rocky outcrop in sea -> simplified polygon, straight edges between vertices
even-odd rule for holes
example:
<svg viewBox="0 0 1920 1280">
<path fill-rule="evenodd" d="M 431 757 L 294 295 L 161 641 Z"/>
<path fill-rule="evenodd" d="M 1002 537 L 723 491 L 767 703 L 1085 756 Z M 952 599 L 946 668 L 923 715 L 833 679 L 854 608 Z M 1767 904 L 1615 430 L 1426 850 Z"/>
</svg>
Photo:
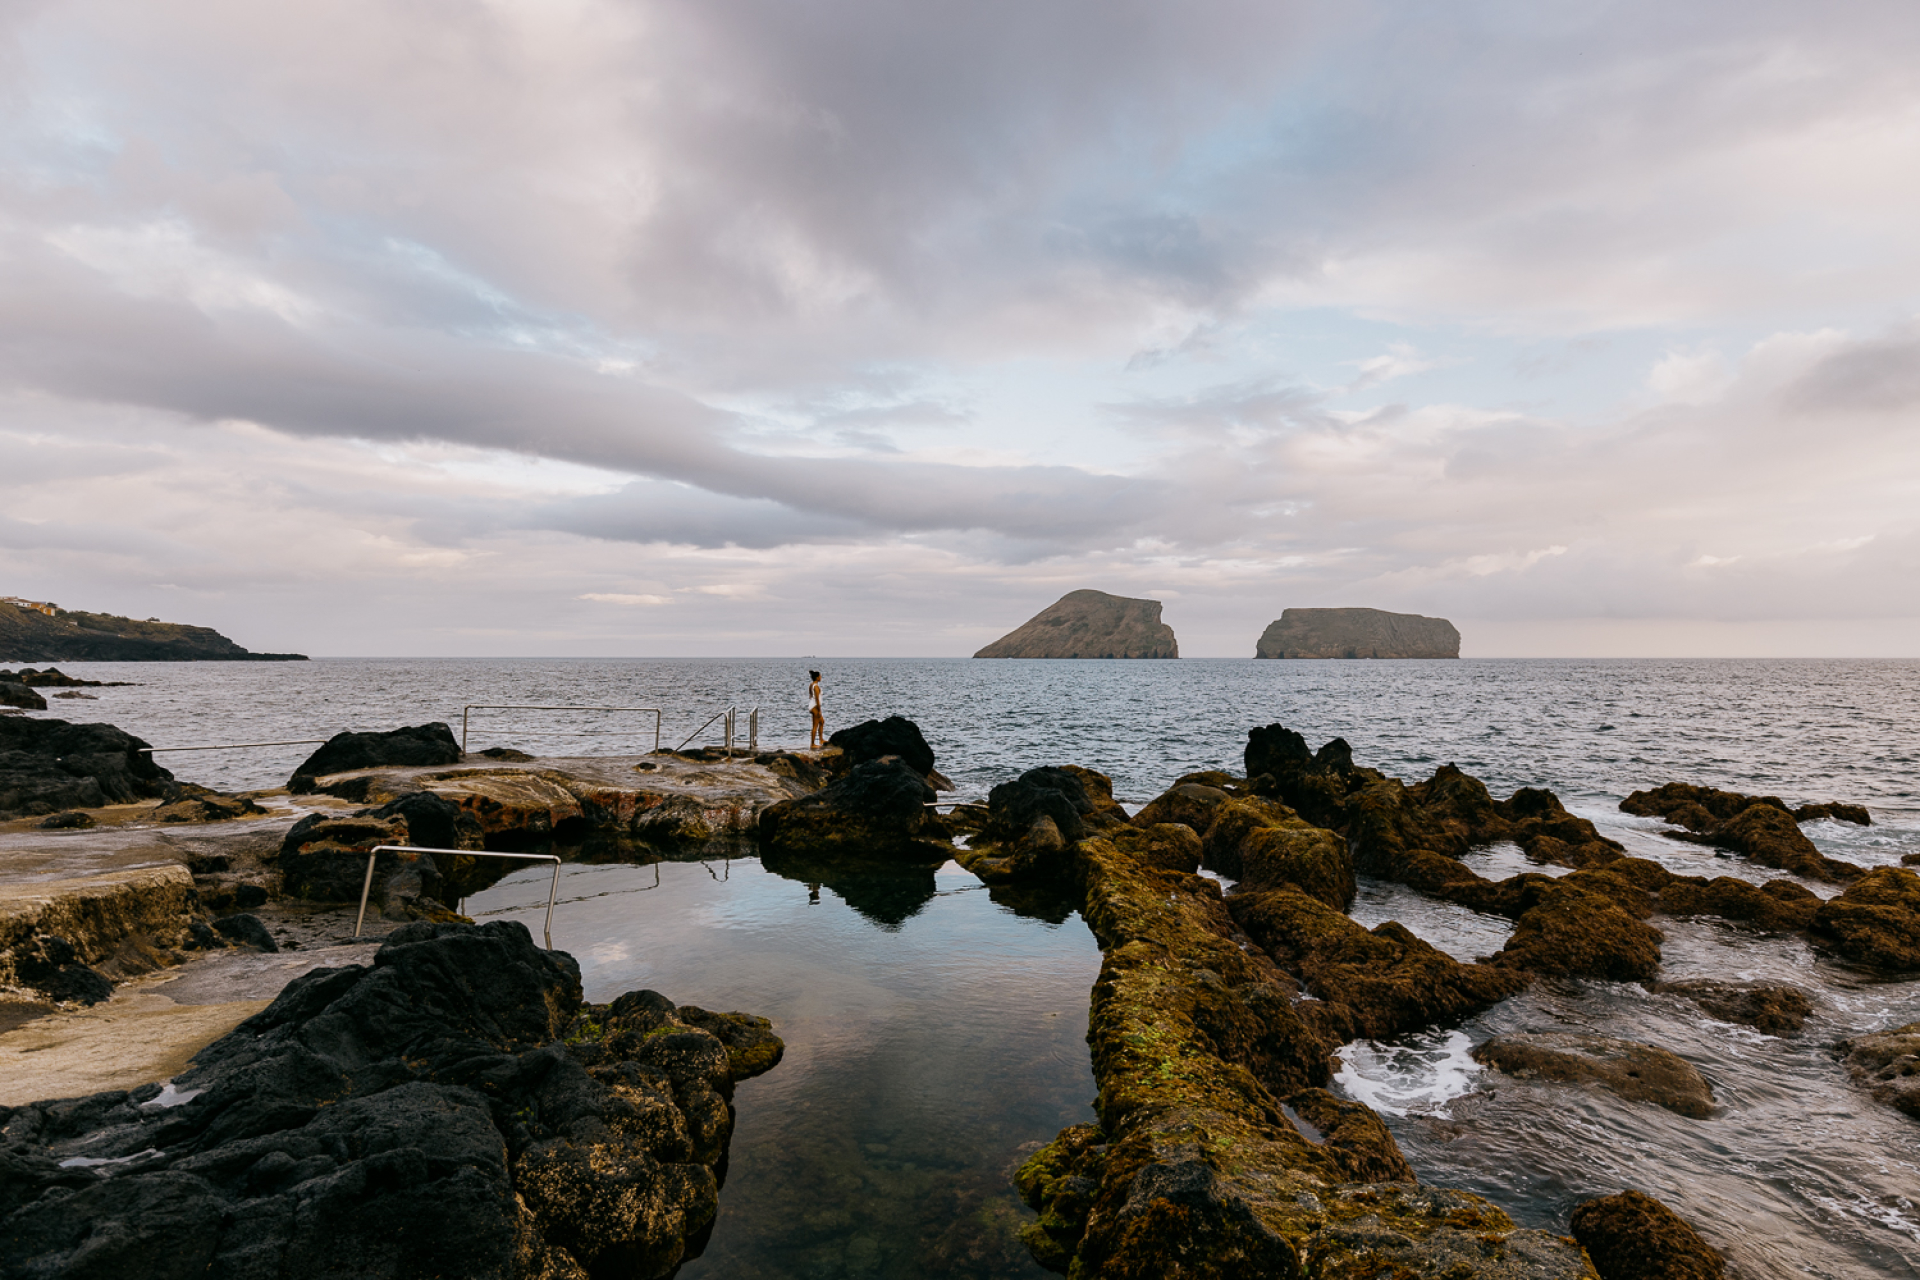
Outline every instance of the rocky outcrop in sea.
<svg viewBox="0 0 1920 1280">
<path fill-rule="evenodd" d="M 1256 645 L 1256 659 L 1438 659 L 1459 657 L 1461 639 L 1458 631 L 1447 619 L 1395 613 L 1366 608 L 1289 608 L 1263 632 Z"/>
<path fill-rule="evenodd" d="M 1170 659 L 1179 657 L 1174 631 L 1161 620 L 1161 601 L 1113 596 L 1099 591 L 1085 589 L 1072 591 L 1009 634 L 977 651 L 975 658 L 1102 659 Z"/>
</svg>

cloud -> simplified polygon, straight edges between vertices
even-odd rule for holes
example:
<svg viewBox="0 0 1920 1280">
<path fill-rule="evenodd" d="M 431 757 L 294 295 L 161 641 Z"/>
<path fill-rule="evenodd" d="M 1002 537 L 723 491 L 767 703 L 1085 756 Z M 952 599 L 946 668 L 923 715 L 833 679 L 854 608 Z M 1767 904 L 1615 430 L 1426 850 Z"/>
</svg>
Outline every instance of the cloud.
<svg viewBox="0 0 1920 1280">
<path fill-rule="evenodd" d="M 604 593 L 582 593 L 580 599 L 612 604 L 632 606 L 659 606 L 673 603 L 673 597 L 650 594 Z"/>
</svg>

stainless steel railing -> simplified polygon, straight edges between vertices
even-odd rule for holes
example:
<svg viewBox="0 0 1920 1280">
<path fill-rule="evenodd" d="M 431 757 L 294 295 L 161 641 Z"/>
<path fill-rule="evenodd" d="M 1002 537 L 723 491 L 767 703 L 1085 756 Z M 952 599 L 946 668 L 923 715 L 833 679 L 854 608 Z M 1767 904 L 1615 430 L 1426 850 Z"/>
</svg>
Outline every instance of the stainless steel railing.
<svg viewBox="0 0 1920 1280">
<path fill-rule="evenodd" d="M 682 750 L 716 721 L 724 721 L 724 748 L 731 759 L 737 734 L 738 705 L 717 712 L 699 726 L 674 748 L 676 752 Z M 760 708 L 754 707 L 749 711 L 747 752 L 756 755 Z"/>
<path fill-rule="evenodd" d="M 653 751 L 659 751 L 662 727 L 662 712 L 660 708 L 616 706 L 572 706 L 529 704 L 467 704 L 463 709 L 460 745 L 463 755 L 467 750 L 470 715 L 473 710 L 571 711 L 624 712 L 649 713 L 656 715 Z M 585 733 L 558 733 L 547 736 L 613 736 L 611 730 Z"/>
<path fill-rule="evenodd" d="M 381 845 L 370 849 L 354 936 L 361 936 L 377 855 L 381 852 L 444 854 L 455 856 L 503 858 L 553 862 L 554 866 L 543 932 L 546 949 L 551 950 L 551 920 L 556 893 L 561 860 L 555 855 L 473 850 L 457 850 L 402 846 Z"/>
</svg>

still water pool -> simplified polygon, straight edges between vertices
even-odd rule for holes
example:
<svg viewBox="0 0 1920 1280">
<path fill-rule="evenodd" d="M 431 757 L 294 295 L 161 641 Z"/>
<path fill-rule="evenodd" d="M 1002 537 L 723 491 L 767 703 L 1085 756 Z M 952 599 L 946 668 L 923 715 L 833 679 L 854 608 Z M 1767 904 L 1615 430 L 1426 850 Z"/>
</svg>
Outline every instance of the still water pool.
<svg viewBox="0 0 1920 1280">
<path fill-rule="evenodd" d="M 681 1277 L 1043 1277 L 1015 1236 L 1030 1217 L 1012 1190 L 1008 1176 L 1021 1144 L 1049 1140 L 1062 1126 L 1092 1120 L 1093 1081 L 1083 1035 L 1099 955 L 1089 930 L 1055 903 L 1003 905 L 959 866 L 813 883 L 775 873 L 750 857 L 650 864 L 566 865 L 554 918 L 554 944 L 578 958 L 588 1000 L 604 1002 L 628 990 L 652 987 L 679 1003 L 770 1016 L 787 1046 L 781 1065 L 737 1089 L 738 1120 L 718 1220 L 704 1255 L 681 1270 Z M 539 935 L 549 874 L 521 872 L 466 901 L 474 916 L 522 919 Z"/>
</svg>

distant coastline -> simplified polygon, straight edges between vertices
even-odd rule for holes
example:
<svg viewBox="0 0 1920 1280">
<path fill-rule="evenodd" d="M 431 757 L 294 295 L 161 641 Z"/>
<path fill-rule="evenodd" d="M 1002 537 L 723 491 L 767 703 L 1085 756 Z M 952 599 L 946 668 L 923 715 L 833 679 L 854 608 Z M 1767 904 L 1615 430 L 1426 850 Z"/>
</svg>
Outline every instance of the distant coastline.
<svg viewBox="0 0 1920 1280">
<path fill-rule="evenodd" d="M 203 661 L 307 661 L 307 655 L 295 653 L 258 653 L 247 650 L 212 628 L 61 609 L 55 604 L 33 601 L 0 600 L 0 662 Z"/>
</svg>

